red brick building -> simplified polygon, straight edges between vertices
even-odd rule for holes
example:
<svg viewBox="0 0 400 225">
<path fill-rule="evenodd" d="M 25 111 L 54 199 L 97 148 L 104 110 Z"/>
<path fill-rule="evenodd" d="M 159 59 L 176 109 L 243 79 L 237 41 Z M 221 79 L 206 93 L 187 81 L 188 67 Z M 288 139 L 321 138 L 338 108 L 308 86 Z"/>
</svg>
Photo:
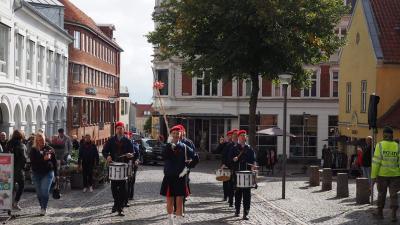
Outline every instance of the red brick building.
<svg viewBox="0 0 400 225">
<path fill-rule="evenodd" d="M 80 137 L 85 134 L 90 134 L 98 145 L 103 143 L 114 131 L 114 124 L 119 118 L 119 105 L 120 67 L 120 54 L 122 50 L 113 37 L 114 25 L 109 24 L 103 25 L 96 24 L 93 20 L 68 0 L 59 0 L 65 6 L 65 21 L 64 25 L 69 34 L 74 37 L 74 41 L 69 47 L 68 90 L 68 104 L 67 127 L 69 135 L 76 135 Z"/>
</svg>

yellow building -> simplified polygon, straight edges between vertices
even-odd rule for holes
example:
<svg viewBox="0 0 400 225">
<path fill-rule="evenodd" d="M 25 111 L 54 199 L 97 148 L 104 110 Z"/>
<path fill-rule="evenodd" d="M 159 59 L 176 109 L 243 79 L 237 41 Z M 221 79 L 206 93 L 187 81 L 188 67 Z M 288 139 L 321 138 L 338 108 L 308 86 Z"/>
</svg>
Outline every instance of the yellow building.
<svg viewBox="0 0 400 225">
<path fill-rule="evenodd" d="M 347 44 L 343 47 L 340 62 L 339 103 L 339 125 L 340 135 L 350 137 L 354 140 L 364 138 L 372 133 L 368 128 L 368 112 L 369 96 L 374 93 L 381 98 L 378 107 L 378 141 L 382 138 L 381 131 L 383 126 L 388 125 L 395 128 L 395 138 L 399 138 L 400 120 L 400 41 L 400 1 L 386 0 L 358 0 L 356 4 L 350 24 L 347 40 Z"/>
</svg>

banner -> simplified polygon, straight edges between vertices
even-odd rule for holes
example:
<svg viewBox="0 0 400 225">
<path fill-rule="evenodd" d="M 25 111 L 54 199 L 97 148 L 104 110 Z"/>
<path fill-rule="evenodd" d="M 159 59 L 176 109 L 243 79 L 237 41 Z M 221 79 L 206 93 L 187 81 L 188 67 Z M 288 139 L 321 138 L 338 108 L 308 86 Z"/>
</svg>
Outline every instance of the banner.
<svg viewBox="0 0 400 225">
<path fill-rule="evenodd" d="M 12 206 L 13 190 L 13 185 L 14 173 L 13 171 L 14 167 L 13 162 L 14 164 L 14 159 L 13 154 L 9 154 L 1 153 L 0 156 L 0 210 L 11 210 Z"/>
</svg>

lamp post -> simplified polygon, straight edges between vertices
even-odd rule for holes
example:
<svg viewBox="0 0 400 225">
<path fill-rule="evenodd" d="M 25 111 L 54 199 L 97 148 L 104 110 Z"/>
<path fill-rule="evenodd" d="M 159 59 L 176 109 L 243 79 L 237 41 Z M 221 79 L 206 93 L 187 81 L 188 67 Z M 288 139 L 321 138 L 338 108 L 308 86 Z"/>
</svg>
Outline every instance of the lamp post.
<svg viewBox="0 0 400 225">
<path fill-rule="evenodd" d="M 287 157 L 286 150 L 286 139 L 287 133 L 286 129 L 287 117 L 287 91 L 289 84 L 290 84 L 292 75 L 290 74 L 280 74 L 279 77 L 280 82 L 283 86 L 284 101 L 283 118 L 283 166 L 282 185 L 282 199 L 285 199 L 285 195 L 286 175 L 286 161 Z"/>
<path fill-rule="evenodd" d="M 112 104 L 111 107 L 111 127 L 110 129 L 111 133 L 110 133 L 112 137 L 114 135 L 115 127 L 114 129 L 115 120 L 114 122 L 115 112 L 115 103 L 117 99 L 117 97 L 112 96 L 110 97 L 109 98 L 109 103 Z"/>
</svg>

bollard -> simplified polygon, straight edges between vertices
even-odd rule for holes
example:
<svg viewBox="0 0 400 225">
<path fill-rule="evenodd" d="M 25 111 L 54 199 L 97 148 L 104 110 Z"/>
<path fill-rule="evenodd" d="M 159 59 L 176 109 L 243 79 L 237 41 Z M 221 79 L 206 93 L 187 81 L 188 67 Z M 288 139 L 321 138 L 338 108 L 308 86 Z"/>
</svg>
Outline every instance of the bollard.
<svg viewBox="0 0 400 225">
<path fill-rule="evenodd" d="M 331 168 L 324 168 L 322 171 L 322 191 L 327 191 L 332 190 L 332 172 Z"/>
<path fill-rule="evenodd" d="M 370 196 L 369 183 L 368 178 L 357 178 L 356 181 L 356 203 L 359 204 L 369 204 L 370 202 Z"/>
<path fill-rule="evenodd" d="M 310 177 L 309 182 L 310 180 L 310 186 L 319 186 L 320 182 L 319 170 L 319 166 L 310 166 Z"/>
<path fill-rule="evenodd" d="M 339 198 L 348 197 L 349 195 L 348 178 L 348 174 L 346 173 L 338 173 L 337 176 L 337 197 Z"/>
</svg>

